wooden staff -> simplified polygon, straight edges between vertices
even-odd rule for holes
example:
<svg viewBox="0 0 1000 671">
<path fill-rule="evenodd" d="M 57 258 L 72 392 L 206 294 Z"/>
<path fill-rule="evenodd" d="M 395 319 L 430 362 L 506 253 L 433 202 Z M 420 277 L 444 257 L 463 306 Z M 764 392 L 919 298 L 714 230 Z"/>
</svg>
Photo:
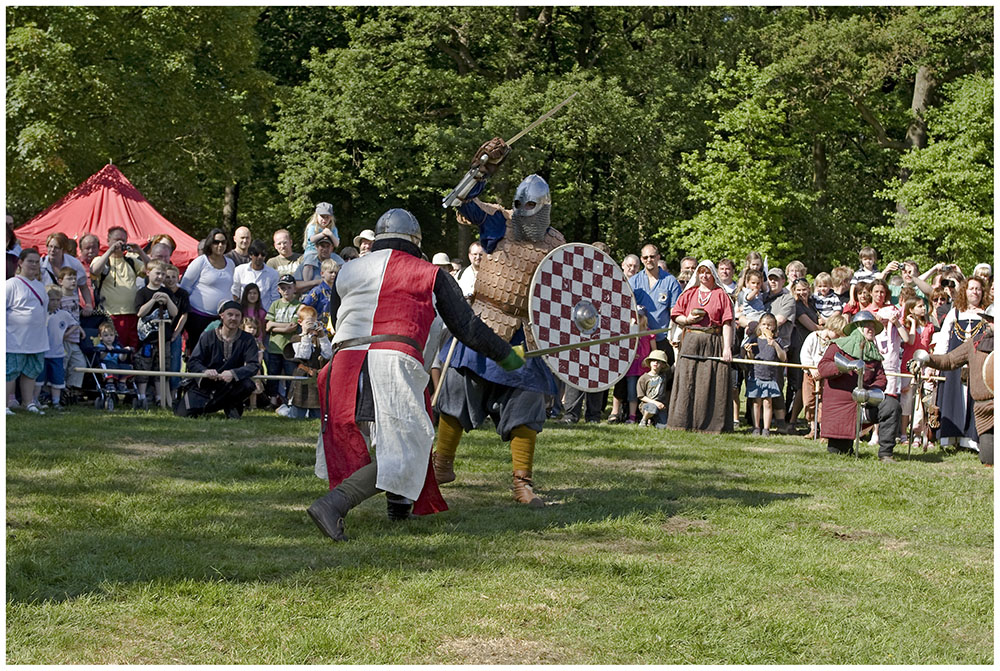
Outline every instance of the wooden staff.
<svg viewBox="0 0 1000 671">
<path fill-rule="evenodd" d="M 681 357 L 699 360 L 710 360 L 728 363 L 741 363 L 777 367 L 781 367 L 813 370 L 817 370 L 817 367 L 800 364 L 764 361 L 751 359 L 733 358 L 728 362 L 723 361 L 722 357 L 707 356 L 688 354 L 682 354 Z M 888 377 L 913 378 L 910 374 L 899 373 L 887 371 L 883 371 Z M 937 376 L 924 376 L 923 379 L 927 379 L 939 381 L 943 381 L 945 378 Z"/>
<path fill-rule="evenodd" d="M 122 375 L 135 375 L 159 377 L 164 378 L 169 377 L 192 378 L 209 378 L 210 376 L 204 373 L 184 372 L 162 371 L 139 371 L 132 369 L 113 369 L 76 367 L 73 371 L 85 373 L 92 373 Z M 302 376 L 280 375 L 255 375 L 250 379 L 271 380 L 302 381 L 311 379 L 310 377 Z"/>
<path fill-rule="evenodd" d="M 437 386 L 431 401 L 431 409 L 435 407 L 443 385 L 445 375 L 449 367 L 456 346 L 457 340 L 453 335 L 452 337 L 452 341 L 442 367 Z"/>
<path fill-rule="evenodd" d="M 158 347 L 159 369 L 166 372 L 167 368 L 165 361 L 166 357 L 165 346 L 166 348 L 164 325 L 172 322 L 172 319 L 166 319 L 162 318 L 157 320 L 159 322 L 159 326 L 157 335 L 158 339 Z M 167 395 L 168 381 L 166 377 L 159 377 L 159 392 L 161 408 L 165 409 L 169 407 Z"/>
</svg>

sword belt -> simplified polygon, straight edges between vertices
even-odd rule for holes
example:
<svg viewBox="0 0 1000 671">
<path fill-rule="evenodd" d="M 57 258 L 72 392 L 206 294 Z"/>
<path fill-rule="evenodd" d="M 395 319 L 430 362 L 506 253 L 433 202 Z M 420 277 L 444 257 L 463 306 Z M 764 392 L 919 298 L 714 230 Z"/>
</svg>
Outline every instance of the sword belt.
<svg viewBox="0 0 1000 671">
<path fill-rule="evenodd" d="M 686 326 L 684 330 L 701 332 L 711 334 L 720 334 L 722 330 L 720 326 L 700 327 L 702 326 Z"/>
<path fill-rule="evenodd" d="M 412 346 L 416 351 L 421 352 L 422 348 L 417 341 L 406 336 L 390 334 L 381 334 L 377 335 L 360 337 L 350 339 L 333 344 L 334 352 L 344 349 L 360 345 L 384 342 L 400 342 Z"/>
</svg>

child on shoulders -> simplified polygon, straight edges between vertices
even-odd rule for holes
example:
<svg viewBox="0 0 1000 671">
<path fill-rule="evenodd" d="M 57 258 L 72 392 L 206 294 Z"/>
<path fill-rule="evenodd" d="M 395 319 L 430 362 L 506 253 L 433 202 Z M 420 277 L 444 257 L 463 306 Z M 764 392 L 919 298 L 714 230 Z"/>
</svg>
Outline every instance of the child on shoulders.
<svg viewBox="0 0 1000 671">
<path fill-rule="evenodd" d="M 756 322 L 768 311 L 763 299 L 763 292 L 765 294 L 763 274 L 757 270 L 751 269 L 746 272 L 745 279 L 745 287 L 739 292 L 736 303 L 736 315 L 740 326 L 746 328 L 751 322 Z"/>
<path fill-rule="evenodd" d="M 815 279 L 815 291 L 810 297 L 810 303 L 820 318 L 819 326 L 825 325 L 826 320 L 834 314 L 842 313 L 843 307 L 839 298 L 833 290 L 833 279 L 830 273 L 820 272 Z"/>
</svg>

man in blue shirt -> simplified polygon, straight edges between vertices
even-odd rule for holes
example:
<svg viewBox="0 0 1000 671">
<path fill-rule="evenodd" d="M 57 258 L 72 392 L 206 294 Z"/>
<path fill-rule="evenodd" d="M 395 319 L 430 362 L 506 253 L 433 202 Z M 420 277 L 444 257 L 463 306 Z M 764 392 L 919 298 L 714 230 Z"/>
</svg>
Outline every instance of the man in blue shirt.
<svg viewBox="0 0 1000 671">
<path fill-rule="evenodd" d="M 638 304 L 645 307 L 649 329 L 660 329 L 670 325 L 670 310 L 680 296 L 682 289 L 676 278 L 667 271 L 659 267 L 660 256 L 657 247 L 648 243 L 642 248 L 640 257 L 644 270 L 632 276 L 629 281 Z M 671 365 L 673 364 L 673 348 L 669 345 L 666 332 L 656 335 L 657 348 L 664 351 Z"/>
</svg>

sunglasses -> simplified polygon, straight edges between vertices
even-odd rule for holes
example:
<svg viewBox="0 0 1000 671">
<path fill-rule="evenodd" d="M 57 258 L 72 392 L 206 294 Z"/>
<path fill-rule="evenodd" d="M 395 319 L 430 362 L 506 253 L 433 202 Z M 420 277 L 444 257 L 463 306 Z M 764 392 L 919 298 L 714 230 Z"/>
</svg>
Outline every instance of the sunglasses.
<svg viewBox="0 0 1000 671">
<path fill-rule="evenodd" d="M 658 255 L 644 255 L 646 256 L 641 256 L 641 259 L 644 260 L 649 259 L 653 259 L 657 258 Z"/>
</svg>

